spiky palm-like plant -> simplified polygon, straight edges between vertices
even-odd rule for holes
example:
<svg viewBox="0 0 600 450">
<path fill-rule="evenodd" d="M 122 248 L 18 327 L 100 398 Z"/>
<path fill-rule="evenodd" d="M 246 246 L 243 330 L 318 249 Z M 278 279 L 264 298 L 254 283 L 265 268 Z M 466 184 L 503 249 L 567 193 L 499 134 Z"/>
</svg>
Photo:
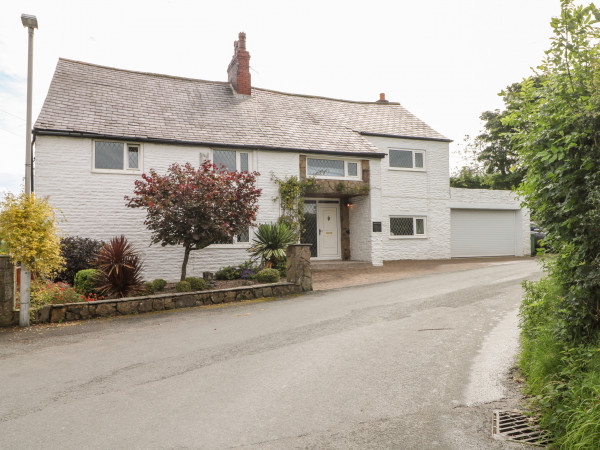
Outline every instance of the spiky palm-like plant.
<svg viewBox="0 0 600 450">
<path fill-rule="evenodd" d="M 295 237 L 293 231 L 284 223 L 277 224 L 272 223 L 259 225 L 254 237 L 252 246 L 248 251 L 255 257 L 260 257 L 262 262 L 266 263 L 267 267 L 272 267 L 285 258 L 287 245 L 295 243 Z"/>
<path fill-rule="evenodd" d="M 141 273 L 142 269 L 142 262 L 137 252 L 122 234 L 120 237 L 114 237 L 98 251 L 96 261 L 96 267 L 99 271 L 99 285 L 98 290 L 101 294 L 112 297 L 124 297 L 130 294 L 134 294 L 142 291 L 143 289 Z"/>
</svg>

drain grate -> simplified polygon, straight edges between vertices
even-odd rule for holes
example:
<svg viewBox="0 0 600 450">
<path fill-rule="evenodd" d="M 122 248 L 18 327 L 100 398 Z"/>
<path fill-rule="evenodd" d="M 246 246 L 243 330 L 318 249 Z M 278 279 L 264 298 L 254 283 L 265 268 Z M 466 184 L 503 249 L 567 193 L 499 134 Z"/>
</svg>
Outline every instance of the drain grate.
<svg viewBox="0 0 600 450">
<path fill-rule="evenodd" d="M 493 418 L 493 436 L 496 438 L 541 446 L 545 446 L 551 443 L 549 435 L 538 427 L 532 419 L 518 412 L 512 411 L 505 411 L 495 410 Z"/>
</svg>

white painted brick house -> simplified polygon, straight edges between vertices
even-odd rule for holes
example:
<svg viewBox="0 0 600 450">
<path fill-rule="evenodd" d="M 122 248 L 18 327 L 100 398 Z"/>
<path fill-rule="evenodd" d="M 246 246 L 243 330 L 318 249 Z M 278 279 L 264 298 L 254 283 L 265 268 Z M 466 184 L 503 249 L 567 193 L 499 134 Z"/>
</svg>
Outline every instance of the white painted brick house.
<svg viewBox="0 0 600 450">
<path fill-rule="evenodd" d="M 306 200 L 306 242 L 312 244 L 313 258 L 362 260 L 381 265 L 385 260 L 412 259 L 440 259 L 461 256 L 525 255 L 529 253 L 529 216 L 510 192 L 449 189 L 449 141 L 398 104 L 386 101 L 383 94 L 378 102 L 356 102 L 283 93 L 250 87 L 249 54 L 245 48 L 245 35 L 241 32 L 229 70 L 229 82 L 216 82 L 129 71 L 60 59 L 45 102 L 34 128 L 35 144 L 35 187 L 37 194 L 47 196 L 67 221 L 60 226 L 65 234 L 106 240 L 123 233 L 144 254 L 146 279 L 158 277 L 174 280 L 179 276 L 184 248 L 150 245 L 150 233 L 143 224 L 145 211 L 126 207 L 124 197 L 132 193 L 134 181 L 151 168 L 163 173 L 172 162 L 199 164 L 207 158 L 233 169 L 259 171 L 258 187 L 262 189 L 257 223 L 274 222 L 278 218 L 277 187 L 271 177 L 317 177 L 319 186 Z M 213 245 L 192 253 L 187 273 L 196 274 L 245 261 L 252 231 L 248 236 L 238 236 L 232 244 Z"/>
</svg>

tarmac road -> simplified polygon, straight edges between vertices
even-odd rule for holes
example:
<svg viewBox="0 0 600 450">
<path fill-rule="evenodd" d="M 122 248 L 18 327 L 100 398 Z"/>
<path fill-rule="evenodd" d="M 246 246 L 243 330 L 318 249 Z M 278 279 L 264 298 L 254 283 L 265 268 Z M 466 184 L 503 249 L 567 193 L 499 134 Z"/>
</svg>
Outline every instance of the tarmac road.
<svg viewBox="0 0 600 450">
<path fill-rule="evenodd" d="M 366 286 L 314 293 L 299 297 L 216 307 L 205 307 L 130 317 L 0 331 L 0 449 L 59 448 L 63 449 L 106 448 L 316 448 L 475 449 L 504 448 L 508 445 L 490 438 L 492 408 L 515 401 L 506 377 L 517 345 L 516 311 L 522 294 L 520 281 L 541 276 L 536 260 L 504 261 L 484 268 L 431 275 Z"/>
</svg>

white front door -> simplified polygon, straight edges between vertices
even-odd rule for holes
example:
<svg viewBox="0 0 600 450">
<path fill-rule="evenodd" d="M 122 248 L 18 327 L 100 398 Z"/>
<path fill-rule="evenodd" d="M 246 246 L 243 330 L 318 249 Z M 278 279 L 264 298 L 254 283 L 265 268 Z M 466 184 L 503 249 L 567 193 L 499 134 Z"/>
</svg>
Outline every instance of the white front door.
<svg viewBox="0 0 600 450">
<path fill-rule="evenodd" d="M 340 247 L 339 226 L 340 208 L 339 204 L 329 203 L 319 203 L 317 215 L 318 221 L 318 254 L 319 258 L 328 259 L 340 258 Z"/>
</svg>

